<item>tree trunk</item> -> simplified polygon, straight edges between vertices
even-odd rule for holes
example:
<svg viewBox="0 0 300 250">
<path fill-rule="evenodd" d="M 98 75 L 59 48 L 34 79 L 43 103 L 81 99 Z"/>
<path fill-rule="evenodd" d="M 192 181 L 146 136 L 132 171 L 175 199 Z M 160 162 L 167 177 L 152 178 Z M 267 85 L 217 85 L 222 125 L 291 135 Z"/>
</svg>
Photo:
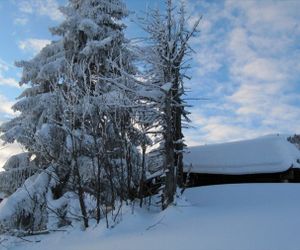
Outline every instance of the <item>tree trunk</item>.
<svg viewBox="0 0 300 250">
<path fill-rule="evenodd" d="M 101 202 L 101 177 L 100 179 L 101 170 L 99 157 L 98 156 L 97 169 L 97 181 L 96 188 L 97 186 L 96 194 L 97 198 L 96 196 L 96 218 L 97 224 L 99 224 L 101 216 L 101 208 L 100 210 Z"/>
<path fill-rule="evenodd" d="M 174 149 L 175 147 L 174 156 L 174 164 L 177 171 L 177 183 L 179 187 L 183 187 L 183 152 L 182 152 L 184 147 L 183 143 L 182 124 L 182 117 L 183 109 L 182 105 L 180 89 L 179 82 L 179 75 L 180 73 L 178 69 L 175 69 L 174 72 L 175 78 L 173 83 L 172 94 L 173 100 L 172 113 L 173 129 L 174 129 L 173 133 Z"/>
<path fill-rule="evenodd" d="M 84 192 L 81 183 L 81 178 L 79 170 L 79 168 L 76 157 L 78 156 L 75 156 L 75 160 L 74 173 L 78 183 L 77 189 L 79 201 L 80 206 L 83 219 L 85 229 L 89 227 L 88 220 L 85 203 L 84 200 Z M 76 183 L 75 184 L 76 186 Z"/>
<path fill-rule="evenodd" d="M 164 134 L 165 144 L 165 148 L 164 146 L 165 152 L 165 185 L 163 197 L 162 208 L 163 209 L 167 208 L 169 204 L 171 204 L 174 200 L 174 196 L 176 189 L 175 171 L 174 160 L 174 147 L 173 138 L 172 119 L 172 115 L 171 102 L 170 93 L 169 93 L 166 99 L 165 106 L 166 125 Z"/>
<path fill-rule="evenodd" d="M 142 148 L 142 170 L 139 188 L 140 207 L 142 207 L 143 203 L 144 190 L 145 178 L 145 158 L 146 150 L 146 146 L 143 145 Z"/>
</svg>

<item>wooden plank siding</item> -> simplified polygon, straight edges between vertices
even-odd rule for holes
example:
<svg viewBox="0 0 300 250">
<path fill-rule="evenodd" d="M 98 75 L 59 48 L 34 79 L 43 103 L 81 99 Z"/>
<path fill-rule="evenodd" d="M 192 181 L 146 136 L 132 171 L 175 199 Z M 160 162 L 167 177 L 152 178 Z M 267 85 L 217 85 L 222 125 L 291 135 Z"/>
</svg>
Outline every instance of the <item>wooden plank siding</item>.
<svg viewBox="0 0 300 250">
<path fill-rule="evenodd" d="M 185 181 L 187 187 L 203 186 L 210 185 L 227 184 L 250 183 L 274 183 L 287 182 L 300 183 L 300 169 L 291 168 L 286 171 L 278 173 L 271 173 L 249 174 L 236 175 L 220 174 L 214 174 L 192 173 L 186 174 L 184 175 Z"/>
</svg>

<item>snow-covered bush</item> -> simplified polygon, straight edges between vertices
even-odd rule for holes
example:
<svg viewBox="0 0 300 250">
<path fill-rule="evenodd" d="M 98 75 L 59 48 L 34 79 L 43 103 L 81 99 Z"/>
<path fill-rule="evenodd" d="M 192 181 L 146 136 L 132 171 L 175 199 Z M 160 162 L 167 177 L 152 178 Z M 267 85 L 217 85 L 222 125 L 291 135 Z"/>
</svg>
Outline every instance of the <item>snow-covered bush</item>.
<svg viewBox="0 0 300 250">
<path fill-rule="evenodd" d="M 34 231 L 46 229 L 47 217 L 46 195 L 48 191 L 49 175 L 45 172 L 41 174 L 36 174 L 27 179 L 23 185 L 15 192 L 10 196 L 2 201 L 0 211 L 0 232 L 13 232 L 14 230 L 23 231 Z"/>
</svg>

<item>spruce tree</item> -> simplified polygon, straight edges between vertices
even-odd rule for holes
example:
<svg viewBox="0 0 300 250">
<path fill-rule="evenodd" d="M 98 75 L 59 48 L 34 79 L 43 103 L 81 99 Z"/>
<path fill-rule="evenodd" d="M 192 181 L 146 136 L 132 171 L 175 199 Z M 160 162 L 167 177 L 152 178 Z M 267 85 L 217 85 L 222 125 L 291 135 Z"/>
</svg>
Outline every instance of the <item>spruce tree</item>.
<svg viewBox="0 0 300 250">
<path fill-rule="evenodd" d="M 27 86 L 12 109 L 21 112 L 18 116 L 1 126 L 2 138 L 5 142 L 10 143 L 16 141 L 23 145 L 28 152 L 36 156 L 36 169 L 42 171 L 51 166 L 58 180 L 56 186 L 52 190 L 56 198 L 61 197 L 68 190 L 74 191 L 77 195 L 80 205 L 84 226 L 88 228 L 89 212 L 85 201 L 88 194 L 96 199 L 96 218 L 98 223 L 101 217 L 101 211 L 107 214 L 115 205 L 117 199 L 124 200 L 135 197 L 139 183 L 139 167 L 140 157 L 137 147 L 139 143 L 139 131 L 135 128 L 136 116 L 136 106 L 138 82 L 134 76 L 136 70 L 132 63 L 132 55 L 128 49 L 127 41 L 124 36 L 124 26 L 121 21 L 128 13 L 125 6 L 121 0 L 70 0 L 66 7 L 61 7 L 61 11 L 65 15 L 65 19 L 59 26 L 49 29 L 52 33 L 60 38 L 45 47 L 39 54 L 29 61 L 21 61 L 16 64 L 24 70 L 19 84 Z"/>
</svg>

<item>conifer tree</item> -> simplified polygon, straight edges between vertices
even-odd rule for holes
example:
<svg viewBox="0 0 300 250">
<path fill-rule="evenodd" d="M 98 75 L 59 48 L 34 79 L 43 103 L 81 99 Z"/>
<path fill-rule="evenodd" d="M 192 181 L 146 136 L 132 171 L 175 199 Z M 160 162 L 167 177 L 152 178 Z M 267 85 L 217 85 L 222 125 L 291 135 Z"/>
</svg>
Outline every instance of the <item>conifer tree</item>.
<svg viewBox="0 0 300 250">
<path fill-rule="evenodd" d="M 105 213 L 114 208 L 117 197 L 122 200 L 135 197 L 139 181 L 139 168 L 140 156 L 137 148 L 139 131 L 134 127 L 136 107 L 138 81 L 134 78 L 135 70 L 123 31 L 125 27 L 121 21 L 128 13 L 124 4 L 121 0 L 70 0 L 66 7 L 61 7 L 61 11 L 65 16 L 65 20 L 58 26 L 50 29 L 59 39 L 46 46 L 39 54 L 29 61 L 21 61 L 16 64 L 24 70 L 19 84 L 27 86 L 13 109 L 21 114 L 1 126 L 2 138 L 5 142 L 10 143 L 16 141 L 23 145 L 28 152 L 36 156 L 37 168 L 41 171 L 51 166 L 58 178 L 54 194 L 58 199 L 65 191 L 72 190 L 77 194 L 81 210 L 84 226 L 88 227 L 89 212 L 85 201 L 88 194 L 96 199 L 96 218 L 98 223 L 101 217 L 101 211 Z"/>
</svg>

